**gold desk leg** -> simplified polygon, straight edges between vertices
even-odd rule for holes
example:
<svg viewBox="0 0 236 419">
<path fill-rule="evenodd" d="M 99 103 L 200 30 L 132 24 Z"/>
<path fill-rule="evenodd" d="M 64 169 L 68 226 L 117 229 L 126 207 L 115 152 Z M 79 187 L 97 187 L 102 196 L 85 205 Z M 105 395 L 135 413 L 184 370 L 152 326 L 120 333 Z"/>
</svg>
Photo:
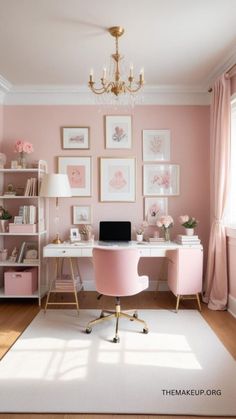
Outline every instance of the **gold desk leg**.
<svg viewBox="0 0 236 419">
<path fill-rule="evenodd" d="M 73 265 L 72 258 L 69 258 L 70 264 L 71 274 L 73 282 L 73 285 L 75 298 L 77 309 L 78 315 L 79 313 L 79 306 L 77 293 L 76 286 L 75 278 L 74 274 Z"/>
<path fill-rule="evenodd" d="M 176 308 L 176 312 L 178 312 L 179 305 L 180 299 L 180 295 L 177 295 Z"/>
<path fill-rule="evenodd" d="M 52 278 L 50 282 L 49 288 L 46 300 L 44 311 L 45 314 L 46 312 L 50 296 L 54 281 L 56 280 L 58 272 L 58 261 L 56 257 L 55 260 L 55 276 L 52 276 Z"/>
<path fill-rule="evenodd" d="M 196 296 L 199 309 L 200 312 L 201 310 L 201 305 L 199 295 L 197 292 Z"/>
</svg>

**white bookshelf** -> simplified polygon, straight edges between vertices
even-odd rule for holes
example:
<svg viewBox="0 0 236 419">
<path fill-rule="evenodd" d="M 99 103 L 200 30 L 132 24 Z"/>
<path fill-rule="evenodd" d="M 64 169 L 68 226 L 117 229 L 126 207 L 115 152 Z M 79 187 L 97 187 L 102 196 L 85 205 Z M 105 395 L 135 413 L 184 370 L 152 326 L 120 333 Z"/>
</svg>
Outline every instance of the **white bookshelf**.
<svg viewBox="0 0 236 419">
<path fill-rule="evenodd" d="M 0 261 L 0 299 L 5 298 L 32 298 L 37 299 L 40 306 L 41 300 L 46 293 L 47 289 L 47 277 L 46 262 L 43 258 L 43 247 L 48 243 L 48 230 L 47 221 L 48 211 L 46 199 L 37 195 L 32 196 L 18 195 L 8 195 L 4 194 L 8 183 L 11 183 L 23 192 L 28 178 L 32 177 L 36 178 L 39 191 L 42 178 L 47 171 L 47 162 L 40 160 L 37 168 L 14 169 L 4 168 L 0 168 L 0 183 L 2 190 L 2 195 L 0 195 L 0 205 L 7 209 L 13 216 L 18 214 L 19 206 L 28 205 L 30 199 L 30 205 L 34 205 L 37 209 L 37 217 L 38 231 L 33 233 L 18 233 L 0 232 L 0 249 L 4 248 L 8 249 L 8 259 L 14 246 L 19 250 L 22 242 L 34 241 L 37 245 L 38 255 L 37 261 L 32 263 L 14 262 L 8 260 L 4 261 Z M 38 289 L 33 295 L 6 295 L 4 291 L 4 273 L 6 269 L 22 270 L 31 267 L 36 267 L 38 272 Z"/>
</svg>

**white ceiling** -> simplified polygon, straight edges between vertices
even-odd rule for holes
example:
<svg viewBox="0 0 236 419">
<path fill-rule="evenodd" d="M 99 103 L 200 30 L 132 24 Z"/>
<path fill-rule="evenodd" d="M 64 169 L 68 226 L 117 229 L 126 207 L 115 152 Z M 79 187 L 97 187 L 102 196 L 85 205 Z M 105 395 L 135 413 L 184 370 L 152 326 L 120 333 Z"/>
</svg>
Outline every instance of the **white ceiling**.
<svg viewBox="0 0 236 419">
<path fill-rule="evenodd" d="M 199 89 L 206 88 L 222 66 L 230 64 L 236 58 L 236 0 L 33 0 L 0 0 L 0 84 L 6 88 L 34 85 L 39 87 L 52 86 L 67 86 L 71 85 L 86 86 L 90 69 L 94 69 L 96 79 L 100 79 L 103 66 L 108 63 L 110 54 L 114 52 L 114 40 L 107 31 L 108 27 L 118 25 L 125 27 L 125 33 L 120 40 L 120 49 L 128 66 L 132 62 L 137 73 L 144 66 L 147 86 L 170 87 L 174 88 L 180 86 Z"/>
</svg>

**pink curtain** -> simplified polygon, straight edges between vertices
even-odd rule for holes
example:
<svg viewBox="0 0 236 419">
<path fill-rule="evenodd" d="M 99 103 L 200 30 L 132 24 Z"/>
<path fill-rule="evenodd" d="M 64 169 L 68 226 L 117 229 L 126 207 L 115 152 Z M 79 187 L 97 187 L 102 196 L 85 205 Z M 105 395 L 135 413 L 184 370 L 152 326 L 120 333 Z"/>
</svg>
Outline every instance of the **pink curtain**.
<svg viewBox="0 0 236 419">
<path fill-rule="evenodd" d="M 204 287 L 204 294 L 203 301 L 207 303 L 209 308 L 215 310 L 226 310 L 228 293 L 227 267 L 226 240 L 225 228 L 222 222 L 224 214 L 229 183 L 230 140 L 230 80 L 223 75 L 216 80 L 213 89 L 213 94 L 211 110 L 211 136 L 210 140 L 211 162 L 211 207 L 212 221 L 209 242 L 207 267 L 206 276 Z"/>
</svg>

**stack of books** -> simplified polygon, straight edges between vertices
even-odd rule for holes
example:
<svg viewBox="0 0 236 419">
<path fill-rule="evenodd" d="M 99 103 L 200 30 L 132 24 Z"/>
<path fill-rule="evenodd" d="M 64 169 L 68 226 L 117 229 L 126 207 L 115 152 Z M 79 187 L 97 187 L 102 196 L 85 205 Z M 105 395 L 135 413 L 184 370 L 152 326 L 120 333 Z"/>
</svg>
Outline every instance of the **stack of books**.
<svg viewBox="0 0 236 419">
<path fill-rule="evenodd" d="M 37 186 L 37 179 L 35 178 L 29 178 L 26 183 L 26 184 L 24 192 L 24 196 L 37 196 L 38 189 Z"/>
<path fill-rule="evenodd" d="M 178 244 L 190 246 L 188 245 L 200 245 L 201 243 L 201 241 L 197 235 L 187 236 L 189 235 L 178 235 L 176 241 Z"/>
<path fill-rule="evenodd" d="M 30 206 L 20 206 L 19 209 L 19 217 L 21 217 L 23 225 L 24 224 L 35 224 L 36 222 L 36 206 L 32 205 L 28 205 Z"/>
</svg>

